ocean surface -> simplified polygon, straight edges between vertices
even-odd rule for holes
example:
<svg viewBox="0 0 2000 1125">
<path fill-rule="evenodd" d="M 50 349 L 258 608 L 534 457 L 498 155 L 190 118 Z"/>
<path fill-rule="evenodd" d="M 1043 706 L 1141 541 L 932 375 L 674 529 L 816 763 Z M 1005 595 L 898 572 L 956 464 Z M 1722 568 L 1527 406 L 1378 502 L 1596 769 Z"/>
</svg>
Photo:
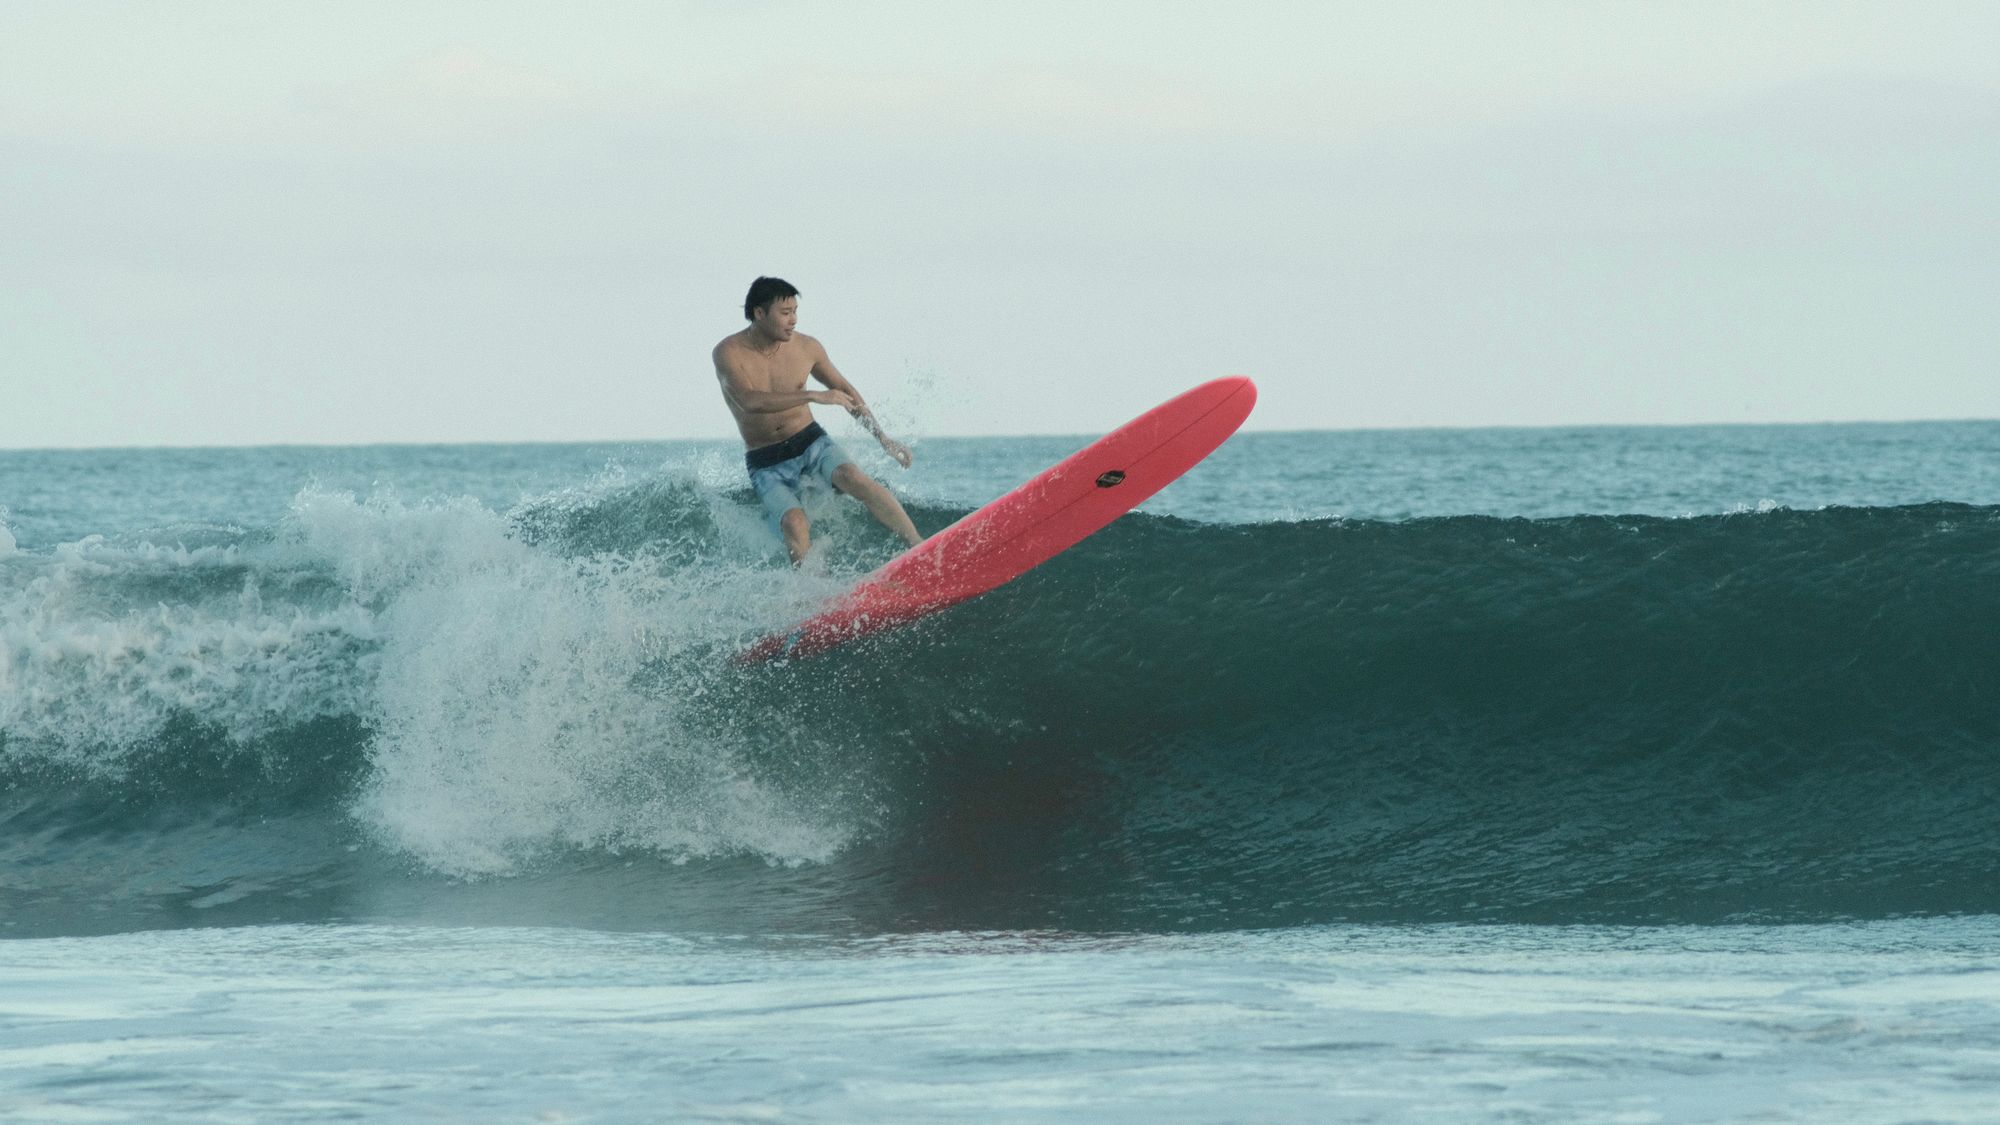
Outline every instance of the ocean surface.
<svg viewBox="0 0 2000 1125">
<path fill-rule="evenodd" d="M 815 499 L 815 556 L 795 572 L 764 525 L 733 448 L 715 443 L 0 452 L 0 1121 L 2000 1121 L 2000 422 L 1953 423 L 1242 434 L 1142 509 L 1012 585 L 914 625 L 808 661 L 738 668 L 729 653 L 841 591 L 897 549 L 854 503 Z M 932 533 L 1080 446 L 1087 438 L 927 439 L 904 472 L 839 432 Z"/>
</svg>

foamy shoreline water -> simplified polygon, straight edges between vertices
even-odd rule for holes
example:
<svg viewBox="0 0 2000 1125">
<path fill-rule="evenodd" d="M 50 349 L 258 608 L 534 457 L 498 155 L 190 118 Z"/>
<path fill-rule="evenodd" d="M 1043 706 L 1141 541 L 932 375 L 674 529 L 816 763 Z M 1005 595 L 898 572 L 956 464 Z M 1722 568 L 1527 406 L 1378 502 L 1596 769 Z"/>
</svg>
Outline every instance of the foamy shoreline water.
<svg viewBox="0 0 2000 1125">
<path fill-rule="evenodd" d="M 549 930 L 291 926 L 7 943 L 0 967 L 0 1120 L 287 1121 L 349 1116 L 459 1120 L 1300 1121 L 1400 1119 L 1576 1121 L 1978 1121 L 2000 1096 L 2000 973 L 1991 966 L 2000 923 L 1994 917 L 1777 928 L 1332 927 L 1194 937 L 944 933 L 895 940 L 701 940 Z"/>
</svg>

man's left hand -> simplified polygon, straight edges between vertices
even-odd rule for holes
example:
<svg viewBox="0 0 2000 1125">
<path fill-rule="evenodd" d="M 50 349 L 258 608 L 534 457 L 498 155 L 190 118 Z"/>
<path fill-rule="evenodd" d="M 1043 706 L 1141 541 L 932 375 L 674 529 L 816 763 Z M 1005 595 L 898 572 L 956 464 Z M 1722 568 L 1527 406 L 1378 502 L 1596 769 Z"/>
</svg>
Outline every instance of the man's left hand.
<svg viewBox="0 0 2000 1125">
<path fill-rule="evenodd" d="M 889 438 L 885 437 L 881 440 L 882 448 L 905 469 L 909 468 L 913 459 L 911 451 L 901 443 Z"/>
</svg>

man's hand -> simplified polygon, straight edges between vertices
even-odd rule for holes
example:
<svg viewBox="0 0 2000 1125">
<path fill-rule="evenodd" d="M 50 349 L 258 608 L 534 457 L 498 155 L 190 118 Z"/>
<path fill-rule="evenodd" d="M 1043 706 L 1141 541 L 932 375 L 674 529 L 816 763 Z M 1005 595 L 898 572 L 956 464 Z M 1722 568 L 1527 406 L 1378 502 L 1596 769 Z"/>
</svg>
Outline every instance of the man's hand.
<svg viewBox="0 0 2000 1125">
<path fill-rule="evenodd" d="M 858 416 L 860 408 L 858 400 L 848 393 L 838 390 L 827 390 L 812 393 L 812 401 L 822 405 L 838 407 Z"/>
<path fill-rule="evenodd" d="M 882 448 L 905 469 L 909 468 L 913 459 L 911 451 L 901 443 L 885 436 L 880 439 Z"/>
</svg>

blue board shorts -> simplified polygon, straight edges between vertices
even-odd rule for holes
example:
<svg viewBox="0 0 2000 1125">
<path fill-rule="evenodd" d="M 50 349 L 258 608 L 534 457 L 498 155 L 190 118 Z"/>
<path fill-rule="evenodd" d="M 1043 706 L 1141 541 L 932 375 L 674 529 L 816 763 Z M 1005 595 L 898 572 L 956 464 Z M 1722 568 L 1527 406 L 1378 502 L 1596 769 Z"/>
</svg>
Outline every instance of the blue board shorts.
<svg viewBox="0 0 2000 1125">
<path fill-rule="evenodd" d="M 751 482 L 764 508 L 771 528 L 781 535 L 780 522 L 787 510 L 802 508 L 801 493 L 811 483 L 831 489 L 833 473 L 842 465 L 851 463 L 851 458 L 815 422 L 783 441 L 748 451 L 745 456 Z"/>
</svg>

